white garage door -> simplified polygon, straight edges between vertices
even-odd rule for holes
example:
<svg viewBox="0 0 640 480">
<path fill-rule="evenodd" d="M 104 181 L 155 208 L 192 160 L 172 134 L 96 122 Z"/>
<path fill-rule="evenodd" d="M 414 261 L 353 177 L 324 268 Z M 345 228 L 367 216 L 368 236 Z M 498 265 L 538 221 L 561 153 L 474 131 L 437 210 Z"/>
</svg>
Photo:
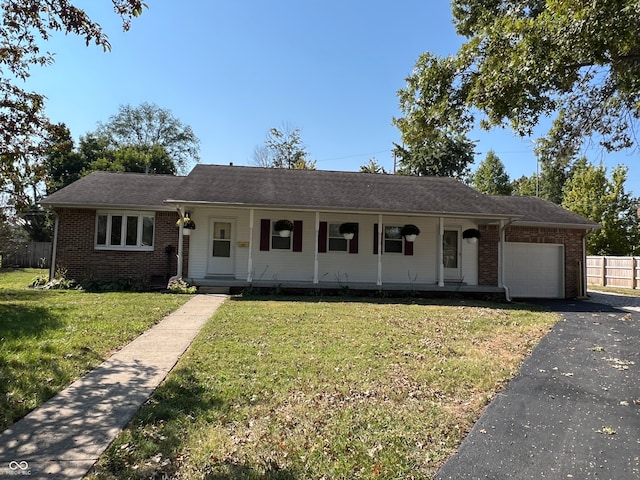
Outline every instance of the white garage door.
<svg viewBox="0 0 640 480">
<path fill-rule="evenodd" d="M 505 276 L 504 283 L 508 287 L 512 297 L 547 298 L 564 298 L 564 245 L 550 244 L 539 244 L 508 242 L 505 245 Z"/>
</svg>

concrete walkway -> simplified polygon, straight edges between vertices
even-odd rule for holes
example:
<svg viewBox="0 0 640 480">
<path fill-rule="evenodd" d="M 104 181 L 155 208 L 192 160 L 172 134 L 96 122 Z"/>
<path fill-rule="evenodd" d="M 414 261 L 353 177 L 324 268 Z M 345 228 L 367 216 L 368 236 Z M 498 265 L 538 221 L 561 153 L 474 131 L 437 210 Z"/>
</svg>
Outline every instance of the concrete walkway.
<svg viewBox="0 0 640 480">
<path fill-rule="evenodd" d="M 81 479 L 174 366 L 203 326 L 225 299 L 225 295 L 197 295 L 181 307 L 96 368 L 0 434 L 0 478 L 13 478 L 24 476 L 33 479 Z"/>
</svg>

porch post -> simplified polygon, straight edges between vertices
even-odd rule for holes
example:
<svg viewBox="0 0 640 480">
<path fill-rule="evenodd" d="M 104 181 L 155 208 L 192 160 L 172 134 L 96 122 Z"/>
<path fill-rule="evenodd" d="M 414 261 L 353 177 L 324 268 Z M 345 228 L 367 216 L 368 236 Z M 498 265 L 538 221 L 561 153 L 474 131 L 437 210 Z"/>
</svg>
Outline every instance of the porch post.
<svg viewBox="0 0 640 480">
<path fill-rule="evenodd" d="M 504 288 L 504 280 L 505 258 L 504 259 L 505 252 L 504 244 L 505 238 L 505 225 L 504 220 L 500 220 L 499 229 L 499 235 L 498 258 L 498 288 Z"/>
<path fill-rule="evenodd" d="M 384 233 L 383 223 L 383 218 L 381 214 L 378 214 L 378 240 L 377 238 L 378 245 L 378 250 L 377 281 L 377 285 L 380 286 L 382 285 L 382 253 L 383 243 L 382 241 Z"/>
<path fill-rule="evenodd" d="M 438 260 L 438 287 L 445 287 L 444 278 L 444 258 L 443 247 L 444 225 L 444 218 L 439 216 L 439 231 L 437 244 Z"/>
<path fill-rule="evenodd" d="M 316 210 L 315 219 L 315 240 L 314 263 L 314 268 L 313 281 L 314 285 L 317 285 L 319 281 L 318 277 L 319 273 L 318 251 L 319 249 L 319 239 L 320 217 L 320 212 Z"/>
<path fill-rule="evenodd" d="M 252 251 L 253 245 L 253 239 L 254 217 L 254 209 L 250 209 L 249 222 L 249 241 L 248 264 L 248 269 L 247 282 L 251 283 L 253 279 Z"/>
<path fill-rule="evenodd" d="M 183 270 L 183 253 L 184 221 L 184 212 L 181 206 L 177 205 L 177 209 L 180 217 L 179 232 L 178 246 L 177 253 L 177 271 L 176 276 L 178 279 L 182 278 Z"/>
</svg>

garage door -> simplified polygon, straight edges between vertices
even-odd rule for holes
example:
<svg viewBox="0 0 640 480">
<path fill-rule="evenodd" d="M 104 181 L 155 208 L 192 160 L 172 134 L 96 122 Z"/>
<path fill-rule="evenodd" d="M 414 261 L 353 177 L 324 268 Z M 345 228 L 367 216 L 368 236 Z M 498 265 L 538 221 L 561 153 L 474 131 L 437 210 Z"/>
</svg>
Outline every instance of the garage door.
<svg viewBox="0 0 640 480">
<path fill-rule="evenodd" d="M 564 245 L 550 244 L 539 244 L 508 242 L 505 245 L 505 276 L 504 283 L 508 287 L 512 297 L 547 298 L 564 298 Z"/>
</svg>

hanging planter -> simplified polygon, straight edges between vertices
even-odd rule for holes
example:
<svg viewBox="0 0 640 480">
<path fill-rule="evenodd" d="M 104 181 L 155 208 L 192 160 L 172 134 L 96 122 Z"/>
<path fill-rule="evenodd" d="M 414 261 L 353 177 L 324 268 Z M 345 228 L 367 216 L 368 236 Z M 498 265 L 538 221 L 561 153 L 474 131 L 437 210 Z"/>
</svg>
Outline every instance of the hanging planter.
<svg viewBox="0 0 640 480">
<path fill-rule="evenodd" d="M 473 244 L 477 242 L 481 235 L 479 230 L 475 229 L 468 229 L 463 231 L 463 239 L 464 239 L 469 243 Z"/>
<path fill-rule="evenodd" d="M 183 217 L 183 234 L 187 236 L 189 236 L 191 232 L 191 230 L 195 230 L 196 226 L 194 221 L 188 216 Z M 179 229 L 180 225 L 180 219 L 176 222 L 176 225 Z"/>
<path fill-rule="evenodd" d="M 343 235 L 346 240 L 350 240 L 353 239 L 354 235 L 358 233 L 358 223 L 342 223 L 339 227 L 339 233 Z"/>
<path fill-rule="evenodd" d="M 289 220 L 283 219 L 275 222 L 274 226 L 274 230 L 279 233 L 280 237 L 289 237 L 293 228 L 293 223 Z"/>
<path fill-rule="evenodd" d="M 406 241 L 410 242 L 414 242 L 416 238 L 420 233 L 420 229 L 415 225 L 411 224 L 407 224 L 402 227 L 400 231 L 401 235 L 405 238 Z"/>
</svg>

